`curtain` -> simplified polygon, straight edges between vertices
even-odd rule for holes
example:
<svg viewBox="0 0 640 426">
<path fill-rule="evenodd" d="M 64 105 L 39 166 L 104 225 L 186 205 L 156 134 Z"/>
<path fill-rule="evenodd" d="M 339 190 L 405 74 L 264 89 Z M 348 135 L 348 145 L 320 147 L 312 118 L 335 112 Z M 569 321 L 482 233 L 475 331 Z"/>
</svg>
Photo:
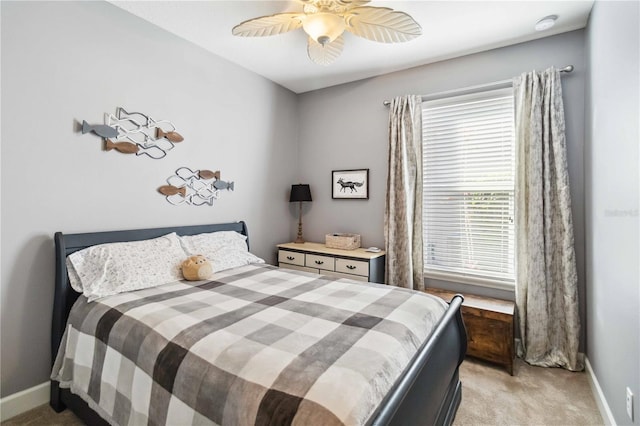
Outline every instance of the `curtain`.
<svg viewBox="0 0 640 426">
<path fill-rule="evenodd" d="M 565 126 L 560 76 L 559 71 L 551 68 L 543 72 L 525 73 L 514 79 L 516 141 L 517 147 L 516 210 L 517 268 L 516 303 L 519 320 L 520 338 L 517 344 L 518 356 L 533 365 L 561 367 L 577 372 L 584 368 L 583 355 L 578 353 L 580 324 L 578 302 L 577 278 L 565 138 Z"/>
<path fill-rule="evenodd" d="M 389 145 L 388 168 L 384 224 L 386 259 L 385 282 L 392 285 L 418 290 L 424 290 L 423 269 L 422 203 L 422 119 L 421 96 L 410 95 L 396 98 L 391 102 L 389 120 Z"/>
</svg>

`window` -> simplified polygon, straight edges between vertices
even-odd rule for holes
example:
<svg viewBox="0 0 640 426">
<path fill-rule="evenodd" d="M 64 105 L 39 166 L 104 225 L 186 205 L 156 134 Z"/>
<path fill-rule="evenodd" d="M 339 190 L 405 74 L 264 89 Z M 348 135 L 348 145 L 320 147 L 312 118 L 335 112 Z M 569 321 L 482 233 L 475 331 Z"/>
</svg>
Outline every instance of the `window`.
<svg viewBox="0 0 640 426">
<path fill-rule="evenodd" d="M 510 88 L 423 102 L 423 214 L 424 268 L 427 277 L 454 280 L 467 283 L 491 285 L 495 287 L 512 288 L 515 281 L 514 210 L 515 154 L 513 93 Z"/>
</svg>

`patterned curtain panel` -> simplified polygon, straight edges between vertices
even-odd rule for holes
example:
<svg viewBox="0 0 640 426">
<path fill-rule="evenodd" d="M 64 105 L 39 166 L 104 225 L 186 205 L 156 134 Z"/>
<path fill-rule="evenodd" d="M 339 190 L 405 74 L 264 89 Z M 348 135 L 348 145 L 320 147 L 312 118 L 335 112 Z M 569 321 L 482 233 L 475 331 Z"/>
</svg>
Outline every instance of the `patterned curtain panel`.
<svg viewBox="0 0 640 426">
<path fill-rule="evenodd" d="M 384 229 L 385 233 L 386 265 L 386 283 L 396 286 L 419 290 L 424 290 L 423 269 L 422 209 L 422 120 L 421 97 L 412 95 L 394 98 L 390 105 L 389 128 L 389 150 Z"/>
<path fill-rule="evenodd" d="M 578 294 L 572 218 L 566 152 L 564 114 L 559 70 L 551 68 L 543 72 L 525 73 L 514 79 L 517 158 L 516 201 L 517 280 L 516 299 L 520 328 L 520 339 L 518 343 L 518 355 L 531 365 L 561 367 L 578 372 L 584 368 L 583 355 L 578 353 L 580 324 L 578 308 Z"/>
</svg>

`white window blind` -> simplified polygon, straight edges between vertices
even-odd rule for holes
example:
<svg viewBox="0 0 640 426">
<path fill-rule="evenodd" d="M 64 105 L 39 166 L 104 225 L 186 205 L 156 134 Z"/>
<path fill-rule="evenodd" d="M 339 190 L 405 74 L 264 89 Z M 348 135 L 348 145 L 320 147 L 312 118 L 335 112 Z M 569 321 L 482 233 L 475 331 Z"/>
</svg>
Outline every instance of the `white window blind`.
<svg viewBox="0 0 640 426">
<path fill-rule="evenodd" d="M 512 89 L 508 88 L 473 94 L 423 102 L 423 228 L 425 273 L 453 275 L 509 284 L 514 284 L 515 247 L 514 242 L 514 209 L 515 153 L 513 100 Z"/>
</svg>

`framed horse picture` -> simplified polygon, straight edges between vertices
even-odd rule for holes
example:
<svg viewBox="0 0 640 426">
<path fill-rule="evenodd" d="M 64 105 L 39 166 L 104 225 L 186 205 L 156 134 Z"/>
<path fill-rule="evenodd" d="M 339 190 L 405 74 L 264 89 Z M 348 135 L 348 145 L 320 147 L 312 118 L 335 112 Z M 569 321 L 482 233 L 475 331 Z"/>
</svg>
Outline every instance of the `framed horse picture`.
<svg viewBox="0 0 640 426">
<path fill-rule="evenodd" d="M 369 199 L 369 169 L 356 169 L 354 170 L 336 170 L 332 171 L 332 199 Z"/>
</svg>

